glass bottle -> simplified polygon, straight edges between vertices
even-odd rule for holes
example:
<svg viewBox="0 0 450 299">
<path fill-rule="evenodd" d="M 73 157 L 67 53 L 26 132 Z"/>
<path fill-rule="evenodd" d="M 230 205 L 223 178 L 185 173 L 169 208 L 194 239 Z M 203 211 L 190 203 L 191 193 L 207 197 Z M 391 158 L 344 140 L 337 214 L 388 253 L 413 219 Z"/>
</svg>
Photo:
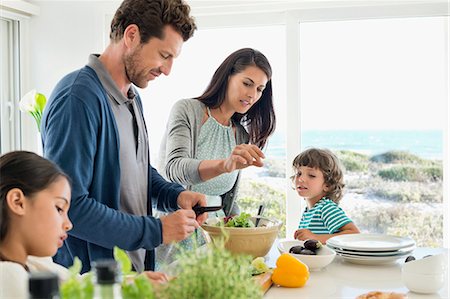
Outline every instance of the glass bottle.
<svg viewBox="0 0 450 299">
<path fill-rule="evenodd" d="M 94 271 L 95 282 L 94 289 L 94 299 L 121 299 L 122 297 L 121 293 L 120 278 L 120 270 L 118 265 L 116 261 L 111 259 L 112 260 L 100 260 L 92 263 L 92 267 Z"/>
<path fill-rule="evenodd" d="M 34 272 L 29 275 L 29 299 L 55 299 L 59 298 L 59 281 L 58 277 L 55 273 L 49 272 Z"/>
</svg>

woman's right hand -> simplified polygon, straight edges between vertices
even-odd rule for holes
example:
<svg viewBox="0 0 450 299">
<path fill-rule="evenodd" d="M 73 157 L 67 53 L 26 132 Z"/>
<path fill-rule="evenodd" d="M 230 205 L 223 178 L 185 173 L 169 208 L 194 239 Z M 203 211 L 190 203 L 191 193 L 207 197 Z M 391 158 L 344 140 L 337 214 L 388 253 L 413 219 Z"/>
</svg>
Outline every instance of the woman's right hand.
<svg viewBox="0 0 450 299">
<path fill-rule="evenodd" d="M 248 144 L 241 144 L 236 146 L 233 150 L 231 154 L 225 161 L 224 166 L 225 172 L 229 173 L 235 170 L 238 170 L 246 168 L 249 166 L 253 166 L 262 167 L 263 165 L 262 159 L 265 158 L 263 153 L 256 145 Z"/>
</svg>

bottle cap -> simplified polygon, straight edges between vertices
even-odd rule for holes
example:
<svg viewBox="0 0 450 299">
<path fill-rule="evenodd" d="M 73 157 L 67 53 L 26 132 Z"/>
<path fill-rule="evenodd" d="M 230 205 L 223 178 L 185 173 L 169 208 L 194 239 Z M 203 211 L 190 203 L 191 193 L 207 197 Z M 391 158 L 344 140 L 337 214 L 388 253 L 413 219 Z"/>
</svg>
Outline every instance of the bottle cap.
<svg viewBox="0 0 450 299">
<path fill-rule="evenodd" d="M 120 277 L 119 273 L 120 273 L 118 264 L 115 260 L 109 259 L 111 260 L 99 260 L 92 263 L 92 268 L 94 269 L 94 273 L 96 278 L 96 282 L 99 284 L 112 284 L 118 282 L 120 282 Z"/>
<path fill-rule="evenodd" d="M 58 277 L 55 273 L 49 272 L 35 272 L 30 274 L 29 279 L 29 288 L 30 298 L 52 298 L 59 293 Z"/>
</svg>

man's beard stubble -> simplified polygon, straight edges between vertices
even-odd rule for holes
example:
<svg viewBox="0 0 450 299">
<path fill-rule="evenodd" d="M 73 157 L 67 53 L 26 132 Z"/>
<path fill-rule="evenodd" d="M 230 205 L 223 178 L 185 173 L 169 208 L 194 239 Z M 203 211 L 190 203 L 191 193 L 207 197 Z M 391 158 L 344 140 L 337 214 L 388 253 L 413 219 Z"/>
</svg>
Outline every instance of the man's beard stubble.
<svg viewBox="0 0 450 299">
<path fill-rule="evenodd" d="M 144 88 L 148 86 L 148 82 L 144 73 L 143 72 L 139 72 L 137 65 L 139 64 L 137 56 L 138 57 L 140 52 L 140 48 L 138 48 L 130 54 L 124 54 L 123 59 L 124 66 L 125 70 L 125 74 L 129 82 L 140 88 Z"/>
</svg>

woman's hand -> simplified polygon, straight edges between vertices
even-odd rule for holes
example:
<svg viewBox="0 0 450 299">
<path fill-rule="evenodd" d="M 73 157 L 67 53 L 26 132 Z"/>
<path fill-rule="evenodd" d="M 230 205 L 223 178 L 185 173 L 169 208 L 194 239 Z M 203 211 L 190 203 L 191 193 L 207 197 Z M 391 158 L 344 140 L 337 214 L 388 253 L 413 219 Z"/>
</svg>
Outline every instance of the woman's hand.
<svg viewBox="0 0 450 299">
<path fill-rule="evenodd" d="M 232 152 L 230 156 L 225 160 L 224 164 L 224 168 L 225 172 L 229 173 L 235 170 L 243 169 L 249 166 L 253 166 L 262 167 L 263 165 L 262 159 L 265 158 L 263 153 L 256 145 L 246 144 L 240 144 L 235 147 Z"/>
</svg>

